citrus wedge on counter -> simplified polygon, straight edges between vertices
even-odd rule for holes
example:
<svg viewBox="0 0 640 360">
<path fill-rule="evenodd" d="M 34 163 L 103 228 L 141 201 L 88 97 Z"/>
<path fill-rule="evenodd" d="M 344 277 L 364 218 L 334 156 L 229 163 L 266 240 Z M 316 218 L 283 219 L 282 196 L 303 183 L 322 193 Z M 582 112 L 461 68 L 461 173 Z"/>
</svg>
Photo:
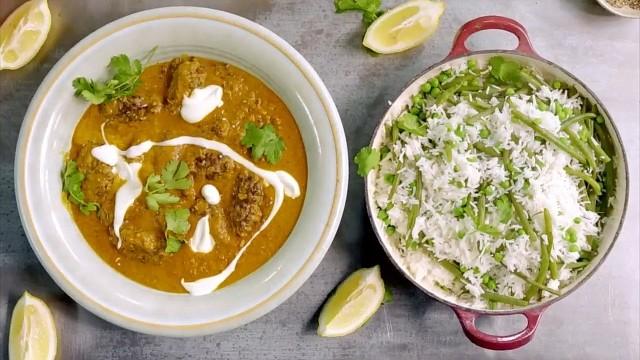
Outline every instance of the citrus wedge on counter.
<svg viewBox="0 0 640 360">
<path fill-rule="evenodd" d="M 0 27 L 0 70 L 7 69 L 11 70 L 20 68 L 29 62 L 38 52 L 44 43 L 50 30 L 51 22 L 51 14 L 46 0 L 31 0 L 26 2 L 9 15 L 9 16 Z"/>
<path fill-rule="evenodd" d="M 52 314 L 47 305 L 40 299 L 31 295 L 26 290 L 15 306 L 12 315 L 9 336 L 9 360 L 49 360 L 55 358 L 57 346 L 57 341 L 56 330 Z"/>
<path fill-rule="evenodd" d="M 318 335 L 325 337 L 334 337 L 347 335 L 354 332 L 366 323 L 366 321 L 372 317 L 382 304 L 385 292 L 385 286 L 380 274 L 379 265 L 371 268 L 364 268 L 357 271 L 352 274 L 339 285 L 335 293 L 331 296 L 322 309 L 319 319 Z"/>
<path fill-rule="evenodd" d="M 390 10 L 374 21 L 368 28 L 363 41 L 363 45 L 375 52 L 382 54 L 388 54 L 400 52 L 419 45 L 431 37 L 436 30 L 439 24 L 439 20 L 445 9 L 445 5 L 443 1 L 437 0 L 413 0 L 398 6 Z"/>
</svg>

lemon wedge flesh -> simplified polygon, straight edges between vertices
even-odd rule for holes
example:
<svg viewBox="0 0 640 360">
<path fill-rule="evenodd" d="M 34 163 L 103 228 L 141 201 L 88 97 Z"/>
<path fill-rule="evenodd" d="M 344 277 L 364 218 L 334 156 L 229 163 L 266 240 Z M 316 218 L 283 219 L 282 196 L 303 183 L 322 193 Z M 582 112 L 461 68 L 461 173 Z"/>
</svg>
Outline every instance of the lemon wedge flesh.
<svg viewBox="0 0 640 360">
<path fill-rule="evenodd" d="M 439 20 L 444 11 L 445 7 L 444 2 L 439 0 L 414 0 L 400 5 L 390 10 L 374 21 L 368 28 L 363 41 L 364 46 L 378 53 L 385 54 L 397 53 L 419 45 L 431 37 L 438 27 Z"/>
<path fill-rule="evenodd" d="M 381 305 L 384 297 L 385 289 L 383 281 L 380 275 L 379 265 L 371 268 L 364 268 L 357 271 L 352 274 L 338 286 L 336 291 L 325 304 L 319 317 L 318 335 L 325 337 L 334 337 L 347 335 L 359 329 L 368 319 L 372 317 Z"/>
<path fill-rule="evenodd" d="M 9 360 L 47 360 L 54 359 L 57 347 L 57 339 L 55 325 L 51 312 L 46 304 L 40 299 L 31 295 L 26 290 L 15 306 L 12 314 L 9 337 Z"/>
<path fill-rule="evenodd" d="M 11 70 L 20 68 L 29 62 L 38 52 L 44 43 L 50 30 L 51 22 L 51 15 L 48 7 L 47 0 L 31 0 L 26 2 L 15 10 L 5 21 L 0 27 L 0 70 L 7 69 Z"/>
</svg>

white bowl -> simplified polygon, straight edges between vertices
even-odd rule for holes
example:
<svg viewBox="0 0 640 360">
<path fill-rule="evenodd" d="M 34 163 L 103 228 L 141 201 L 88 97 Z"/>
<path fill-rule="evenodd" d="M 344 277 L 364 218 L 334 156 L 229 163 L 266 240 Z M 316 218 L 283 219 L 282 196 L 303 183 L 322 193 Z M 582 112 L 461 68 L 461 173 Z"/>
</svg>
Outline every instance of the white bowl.
<svg viewBox="0 0 640 360">
<path fill-rule="evenodd" d="M 616 7 L 611 4 L 606 0 L 596 0 L 600 5 L 607 10 L 612 13 L 619 16 L 633 18 L 640 18 L 640 10 L 636 10 L 629 7 Z"/>
<path fill-rule="evenodd" d="M 15 163 L 16 196 L 23 225 L 32 247 L 42 264 L 59 286 L 76 301 L 95 314 L 120 326 L 145 333 L 175 336 L 187 336 L 208 334 L 240 326 L 270 311 L 294 293 L 311 274 L 324 256 L 337 230 L 345 203 L 348 177 L 348 154 L 343 128 L 336 108 L 323 82 L 305 59 L 280 37 L 254 22 L 225 12 L 195 7 L 170 7 L 136 13 L 113 22 L 94 32 L 71 49 L 52 69 L 39 87 L 27 111 L 18 141 Z M 154 290 L 128 279 L 102 261 L 83 238 L 62 202 L 60 174 L 75 126 L 88 105 L 73 96 L 72 80 L 76 77 L 102 78 L 106 76 L 106 66 L 110 57 L 122 53 L 139 58 L 154 46 L 158 46 L 154 61 L 163 61 L 185 53 L 218 60 L 238 66 L 261 79 L 281 97 L 295 118 L 303 138 L 309 167 L 306 197 L 300 217 L 288 240 L 269 261 L 247 277 L 209 295 L 197 297 Z"/>
</svg>

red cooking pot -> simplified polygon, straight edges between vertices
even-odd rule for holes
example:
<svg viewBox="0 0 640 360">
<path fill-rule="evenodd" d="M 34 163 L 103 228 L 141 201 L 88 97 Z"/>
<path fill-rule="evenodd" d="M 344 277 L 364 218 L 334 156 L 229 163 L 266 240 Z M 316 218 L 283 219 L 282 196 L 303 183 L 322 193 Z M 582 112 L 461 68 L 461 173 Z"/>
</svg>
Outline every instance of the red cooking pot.
<svg viewBox="0 0 640 360">
<path fill-rule="evenodd" d="M 387 239 L 383 223 L 374 215 L 376 208 L 373 198 L 374 172 L 370 172 L 365 182 L 367 210 L 376 235 L 388 256 L 397 268 L 412 282 L 424 292 L 439 301 L 450 306 L 457 316 L 465 334 L 472 342 L 484 348 L 495 350 L 508 350 L 520 347 L 531 341 L 545 309 L 553 303 L 567 296 L 590 277 L 604 260 L 612 247 L 622 226 L 628 200 L 628 171 L 626 157 L 619 134 L 605 107 L 589 89 L 574 76 L 559 66 L 540 57 L 534 50 L 524 27 L 515 20 L 498 16 L 487 16 L 475 19 L 463 25 L 455 37 L 451 51 L 443 61 L 430 67 L 410 82 L 405 89 L 389 108 L 374 133 L 370 146 L 378 148 L 383 138 L 383 128 L 404 111 L 411 102 L 411 96 L 418 93 L 421 84 L 453 65 L 466 63 L 470 59 L 474 59 L 480 64 L 484 64 L 491 56 L 500 55 L 533 67 L 546 77 L 557 79 L 575 87 L 585 98 L 598 105 L 603 116 L 614 153 L 613 158 L 616 172 L 614 202 L 609 213 L 605 215 L 608 219 L 602 230 L 599 254 L 577 277 L 573 282 L 561 290 L 561 296 L 546 299 L 523 308 L 504 310 L 475 309 L 439 295 L 430 284 L 416 279 L 404 264 L 403 258 L 395 246 Z M 466 40 L 474 33 L 491 29 L 505 30 L 518 38 L 518 46 L 513 50 L 493 50 L 472 52 L 465 45 Z M 476 319 L 482 315 L 493 316 L 516 315 L 523 315 L 527 321 L 526 327 L 517 333 L 503 336 L 486 334 L 476 327 Z"/>
</svg>

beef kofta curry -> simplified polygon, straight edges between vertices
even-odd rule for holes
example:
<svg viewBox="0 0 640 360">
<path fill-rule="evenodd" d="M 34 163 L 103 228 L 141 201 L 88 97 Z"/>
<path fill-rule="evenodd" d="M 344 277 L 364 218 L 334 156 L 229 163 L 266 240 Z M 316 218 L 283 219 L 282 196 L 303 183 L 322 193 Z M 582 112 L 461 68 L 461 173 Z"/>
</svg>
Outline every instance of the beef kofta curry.
<svg viewBox="0 0 640 360">
<path fill-rule="evenodd" d="M 109 67 L 113 77 L 107 82 L 77 78 L 73 83 L 77 96 L 92 103 L 77 125 L 63 171 L 63 193 L 75 223 L 90 245 L 105 262 L 130 279 L 159 290 L 203 295 L 246 276 L 267 261 L 283 244 L 294 227 L 302 207 L 307 178 L 306 158 L 302 139 L 294 119 L 281 99 L 257 78 L 236 67 L 213 60 L 185 56 L 143 68 L 143 60 L 131 60 L 125 55 L 112 57 Z"/>
</svg>

